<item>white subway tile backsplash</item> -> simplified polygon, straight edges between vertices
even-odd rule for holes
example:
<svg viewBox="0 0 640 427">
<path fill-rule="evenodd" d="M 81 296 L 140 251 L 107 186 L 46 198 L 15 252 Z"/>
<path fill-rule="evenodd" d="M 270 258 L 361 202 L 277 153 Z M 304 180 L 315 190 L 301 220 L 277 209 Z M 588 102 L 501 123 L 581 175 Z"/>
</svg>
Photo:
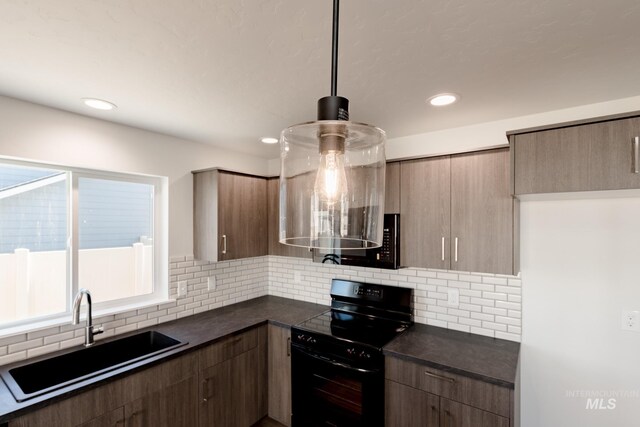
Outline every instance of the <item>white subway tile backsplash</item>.
<svg viewBox="0 0 640 427">
<path fill-rule="evenodd" d="M 61 341 L 63 341 L 71 339 L 74 337 L 74 331 L 67 331 L 69 332 L 59 333 L 45 337 L 44 338 L 44 346 L 54 343 L 58 343 Z"/>
<path fill-rule="evenodd" d="M 490 337 L 495 337 L 495 331 L 488 329 L 477 327 L 473 327 L 473 325 L 470 329 L 470 332 L 475 334 L 482 335 Z"/>
<path fill-rule="evenodd" d="M 27 350 L 27 358 L 35 357 L 40 355 L 59 350 L 61 344 L 57 342 L 55 343 L 38 347 Z"/>
<path fill-rule="evenodd" d="M 490 307 L 483 306 L 482 308 L 482 312 L 484 313 L 496 315 L 501 316 L 507 316 L 507 311 L 506 309 Z"/>
<path fill-rule="evenodd" d="M 43 345 L 43 338 L 38 338 L 36 339 L 22 342 L 14 344 L 8 346 L 8 353 L 13 353 L 38 347 Z"/>
<path fill-rule="evenodd" d="M 468 272 L 456 272 L 444 270 L 409 268 L 390 270 L 317 264 L 308 259 L 270 256 L 214 263 L 194 260 L 192 255 L 171 257 L 169 269 L 170 280 L 169 295 L 176 299 L 178 281 L 187 281 L 187 296 L 162 304 L 108 316 L 96 317 L 93 324 L 105 326 L 105 333 L 97 337 L 97 340 L 184 317 L 265 295 L 273 295 L 330 306 L 329 292 L 332 278 L 337 278 L 405 287 L 414 289 L 414 318 L 415 322 L 519 342 L 521 334 L 521 279 L 517 277 Z M 0 365 L 61 349 L 81 345 L 84 341 L 83 325 L 61 325 L 61 326 L 8 337 L 0 338 Z M 447 301 L 449 288 L 459 289 L 460 303 L 457 307 L 449 306 Z M 209 293 L 206 279 L 211 276 L 216 276 L 217 289 Z M 295 283 L 293 271 L 302 271 L 302 283 Z"/>
<path fill-rule="evenodd" d="M 482 313 L 478 313 L 472 312 L 474 313 L 470 313 L 470 317 L 473 319 L 492 322 L 494 321 L 494 316 L 489 314 Z"/>
<path fill-rule="evenodd" d="M 482 323 L 483 328 L 490 329 L 494 329 L 492 330 L 506 332 L 507 330 L 507 325 L 484 321 Z"/>
<path fill-rule="evenodd" d="M 483 277 L 483 283 L 498 285 L 507 285 L 508 281 L 509 280 L 505 277 L 497 277 L 485 276 L 487 277 Z"/>
<path fill-rule="evenodd" d="M 498 338 L 513 341 L 520 341 L 521 334 L 507 333 L 496 331 L 495 334 L 495 338 Z"/>
<path fill-rule="evenodd" d="M 3 356 L 0 357 L 0 366 L 3 365 L 12 363 L 23 360 L 27 358 L 27 352 L 25 351 L 18 351 L 20 352 L 13 353 Z"/>
</svg>

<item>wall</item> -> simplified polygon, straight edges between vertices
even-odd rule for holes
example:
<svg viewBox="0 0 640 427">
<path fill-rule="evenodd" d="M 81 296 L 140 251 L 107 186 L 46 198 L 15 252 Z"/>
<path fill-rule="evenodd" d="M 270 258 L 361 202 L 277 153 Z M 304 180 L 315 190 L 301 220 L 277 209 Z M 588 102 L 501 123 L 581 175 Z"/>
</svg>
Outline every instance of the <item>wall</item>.
<svg viewBox="0 0 640 427">
<path fill-rule="evenodd" d="M 169 177 L 169 254 L 192 253 L 193 238 L 192 233 L 192 184 L 191 171 L 216 166 L 249 173 L 266 174 L 267 165 L 264 159 L 221 149 L 131 127 L 116 124 L 0 96 L 0 156 L 10 156 L 65 165 L 123 172 L 129 172 L 165 176 Z"/>
<path fill-rule="evenodd" d="M 603 199 L 601 194 L 599 199 L 528 201 L 521 203 L 521 259 L 523 283 L 523 328 L 521 358 L 522 392 L 521 398 L 522 422 L 523 427 L 556 426 L 636 426 L 640 417 L 640 370 L 638 366 L 640 351 L 640 334 L 621 330 L 621 310 L 640 310 L 640 226 L 640 197 Z M 601 409 L 586 409 L 589 397 L 605 399 Z M 615 399 L 615 409 L 607 409 L 610 399 Z"/>
</svg>

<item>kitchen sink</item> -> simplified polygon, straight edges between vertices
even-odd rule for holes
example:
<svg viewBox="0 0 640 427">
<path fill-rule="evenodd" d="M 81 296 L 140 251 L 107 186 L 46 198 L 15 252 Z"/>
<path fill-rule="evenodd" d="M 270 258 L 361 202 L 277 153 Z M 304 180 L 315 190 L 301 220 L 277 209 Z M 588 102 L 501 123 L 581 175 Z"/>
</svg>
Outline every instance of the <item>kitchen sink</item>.
<svg viewBox="0 0 640 427">
<path fill-rule="evenodd" d="M 21 402 L 105 373 L 159 354 L 187 344 L 156 331 L 148 331 L 59 355 L 34 362 L 25 362 L 8 366 L 0 371 L 0 375 L 9 388 L 16 400 Z"/>
</svg>

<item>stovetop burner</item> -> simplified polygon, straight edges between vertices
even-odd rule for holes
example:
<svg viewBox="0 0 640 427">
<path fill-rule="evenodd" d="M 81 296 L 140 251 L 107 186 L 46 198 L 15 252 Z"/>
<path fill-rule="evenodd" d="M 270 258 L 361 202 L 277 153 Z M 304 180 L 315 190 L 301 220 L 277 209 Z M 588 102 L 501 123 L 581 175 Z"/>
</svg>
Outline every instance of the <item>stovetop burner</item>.
<svg viewBox="0 0 640 427">
<path fill-rule="evenodd" d="M 406 322 L 400 322 L 359 314 L 350 313 L 332 309 L 296 325 L 296 328 L 336 338 L 351 343 L 357 343 L 371 346 L 380 349 L 396 336 L 404 331 L 410 324 Z"/>
</svg>

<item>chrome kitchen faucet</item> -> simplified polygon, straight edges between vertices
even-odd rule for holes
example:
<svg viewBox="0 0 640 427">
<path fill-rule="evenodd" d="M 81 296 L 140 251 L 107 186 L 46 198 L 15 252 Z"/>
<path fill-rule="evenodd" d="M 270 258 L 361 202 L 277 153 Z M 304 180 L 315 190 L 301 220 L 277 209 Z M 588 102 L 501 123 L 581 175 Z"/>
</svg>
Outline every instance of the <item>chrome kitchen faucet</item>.
<svg viewBox="0 0 640 427">
<path fill-rule="evenodd" d="M 80 311 L 83 293 L 87 296 L 87 306 L 88 304 L 85 331 L 85 341 L 84 346 L 88 347 L 94 344 L 94 336 L 104 332 L 104 327 L 99 327 L 94 329 L 92 322 L 92 303 L 90 291 L 82 287 L 76 295 L 73 302 L 73 312 L 72 325 L 78 325 L 80 318 Z"/>
</svg>

